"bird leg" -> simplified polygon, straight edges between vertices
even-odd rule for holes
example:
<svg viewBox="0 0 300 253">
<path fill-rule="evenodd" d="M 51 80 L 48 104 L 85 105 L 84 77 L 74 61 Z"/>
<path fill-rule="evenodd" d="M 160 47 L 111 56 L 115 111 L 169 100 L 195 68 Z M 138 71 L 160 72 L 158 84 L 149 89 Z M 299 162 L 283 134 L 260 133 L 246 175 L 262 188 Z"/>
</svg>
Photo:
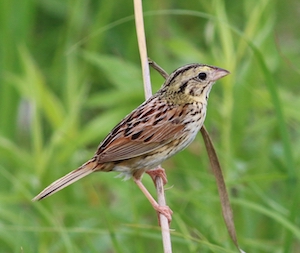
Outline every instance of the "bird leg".
<svg viewBox="0 0 300 253">
<path fill-rule="evenodd" d="M 167 182 L 167 177 L 164 169 L 159 166 L 159 167 L 156 168 L 151 170 L 146 171 L 146 172 L 152 179 L 155 185 L 157 183 L 155 183 L 156 181 L 156 177 L 158 177 L 162 178 L 163 182 L 163 185 L 166 185 L 168 181 Z"/>
<path fill-rule="evenodd" d="M 160 206 L 152 196 L 143 184 L 140 178 L 135 178 L 134 176 L 134 181 L 144 194 L 151 204 L 155 210 L 159 213 L 163 214 L 163 215 L 168 219 L 169 225 L 172 219 L 172 213 L 173 213 L 171 209 L 167 206 Z"/>
</svg>

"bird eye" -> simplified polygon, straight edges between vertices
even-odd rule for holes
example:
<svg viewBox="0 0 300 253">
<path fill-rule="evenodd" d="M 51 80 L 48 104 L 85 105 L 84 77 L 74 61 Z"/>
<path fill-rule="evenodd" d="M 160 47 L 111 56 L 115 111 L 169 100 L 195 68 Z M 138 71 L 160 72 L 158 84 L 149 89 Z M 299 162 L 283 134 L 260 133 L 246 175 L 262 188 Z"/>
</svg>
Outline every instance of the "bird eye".
<svg viewBox="0 0 300 253">
<path fill-rule="evenodd" d="M 207 74 L 203 72 L 201 72 L 198 74 L 198 78 L 201 80 L 205 80 L 207 78 Z"/>
</svg>

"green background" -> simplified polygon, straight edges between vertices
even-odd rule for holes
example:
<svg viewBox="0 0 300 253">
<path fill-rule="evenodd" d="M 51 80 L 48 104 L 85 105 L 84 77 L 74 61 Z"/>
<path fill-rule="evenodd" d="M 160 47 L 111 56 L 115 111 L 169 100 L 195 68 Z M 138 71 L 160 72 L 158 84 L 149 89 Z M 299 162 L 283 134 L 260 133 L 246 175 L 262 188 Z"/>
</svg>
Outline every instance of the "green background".
<svg viewBox="0 0 300 253">
<path fill-rule="evenodd" d="M 0 252 L 118 252 L 162 252 L 162 242 L 155 212 L 132 180 L 124 181 L 115 177 L 116 173 L 97 173 L 82 180 L 44 201 L 33 204 L 30 200 L 51 182 L 76 168 L 92 156 L 100 142 L 115 124 L 144 100 L 141 72 L 133 14 L 132 1 L 119 1 L 1 0 L 0 5 Z M 144 2 L 145 24 L 149 56 L 170 73 L 179 66 L 194 62 L 211 64 L 230 70 L 232 74 L 216 83 L 210 95 L 206 124 L 213 140 L 222 165 L 234 212 L 237 232 L 241 247 L 247 252 L 300 252 L 299 186 L 300 118 L 299 58 L 300 54 L 299 1 L 246 0 L 224 1 L 196 1 L 154 0 Z M 166 193 L 168 204 L 173 211 L 172 234 L 173 252 L 236 252 L 227 232 L 222 218 L 215 180 L 211 173 L 201 134 L 191 146 L 164 164 L 169 180 Z M 155 72 L 151 71 L 154 92 L 163 84 L 163 79 Z M 155 191 L 151 179 L 145 175 L 143 182 L 155 196 Z"/>
</svg>

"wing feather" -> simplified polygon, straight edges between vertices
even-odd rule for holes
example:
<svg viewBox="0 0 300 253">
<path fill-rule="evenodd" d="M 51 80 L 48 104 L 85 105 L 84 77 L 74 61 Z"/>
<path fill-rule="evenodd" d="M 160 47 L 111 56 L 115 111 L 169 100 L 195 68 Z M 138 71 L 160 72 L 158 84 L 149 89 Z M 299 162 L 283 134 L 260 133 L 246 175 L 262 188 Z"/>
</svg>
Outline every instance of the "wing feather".
<svg viewBox="0 0 300 253">
<path fill-rule="evenodd" d="M 151 100 L 148 104 L 144 103 L 121 121 L 104 140 L 99 146 L 96 154 L 100 162 L 109 162 L 123 160 L 133 158 L 154 151 L 164 145 L 179 137 L 183 132 L 184 126 L 179 118 L 183 109 L 182 107 L 171 107 L 161 102 Z"/>
</svg>

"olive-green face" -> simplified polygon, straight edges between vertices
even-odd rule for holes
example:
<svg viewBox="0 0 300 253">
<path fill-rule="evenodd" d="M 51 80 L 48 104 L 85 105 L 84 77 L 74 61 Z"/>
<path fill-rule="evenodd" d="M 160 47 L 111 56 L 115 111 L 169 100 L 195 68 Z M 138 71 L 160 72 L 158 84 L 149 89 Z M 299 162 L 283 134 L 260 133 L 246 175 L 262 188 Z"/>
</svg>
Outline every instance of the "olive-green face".
<svg viewBox="0 0 300 253">
<path fill-rule="evenodd" d="M 212 86 L 217 80 L 229 74 L 229 72 L 223 69 L 211 66 L 198 64 L 190 64 L 192 65 L 187 65 L 174 71 L 166 81 L 162 88 L 168 97 L 173 100 L 173 102 L 181 103 L 202 102 L 206 102 L 207 99 Z"/>
</svg>

